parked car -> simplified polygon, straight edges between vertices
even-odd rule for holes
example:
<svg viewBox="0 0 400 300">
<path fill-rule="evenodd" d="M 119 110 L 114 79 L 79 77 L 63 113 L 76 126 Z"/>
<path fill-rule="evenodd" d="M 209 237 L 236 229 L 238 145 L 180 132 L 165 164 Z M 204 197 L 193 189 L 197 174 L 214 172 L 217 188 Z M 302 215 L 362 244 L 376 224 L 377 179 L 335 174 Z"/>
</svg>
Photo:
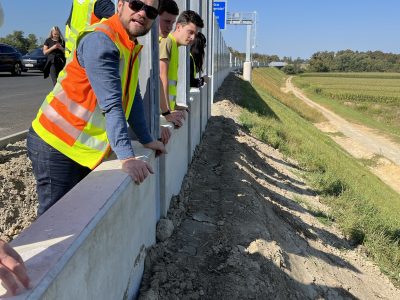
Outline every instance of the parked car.
<svg viewBox="0 0 400 300">
<path fill-rule="evenodd" d="M 3 72 L 11 72 L 12 75 L 21 75 L 21 73 L 23 69 L 22 62 L 22 56 L 20 52 L 15 48 L 11 46 L 6 44 L 0 43 L 0 71 Z"/>
<path fill-rule="evenodd" d="M 43 54 L 43 49 L 41 48 L 36 48 L 22 57 L 22 61 L 23 67 L 26 71 L 31 70 L 38 70 L 43 71 L 45 65 L 47 60 L 47 56 Z"/>
</svg>

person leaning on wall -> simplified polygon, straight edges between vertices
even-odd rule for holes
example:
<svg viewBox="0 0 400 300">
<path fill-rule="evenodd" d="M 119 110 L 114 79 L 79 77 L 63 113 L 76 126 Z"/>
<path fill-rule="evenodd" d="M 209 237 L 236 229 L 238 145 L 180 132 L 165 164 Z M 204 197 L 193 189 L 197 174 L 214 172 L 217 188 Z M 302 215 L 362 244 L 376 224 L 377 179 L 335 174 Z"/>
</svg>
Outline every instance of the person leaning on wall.
<svg viewBox="0 0 400 300">
<path fill-rule="evenodd" d="M 65 53 L 67 58 L 68 59 L 75 48 L 76 40 L 79 33 L 81 31 L 87 27 L 96 23 L 105 18 L 107 19 L 115 14 L 115 6 L 113 0 L 74 0 L 71 9 L 69 16 L 66 23 L 66 49 Z M 161 140 L 164 144 L 164 145 L 168 143 L 171 134 L 168 128 L 161 127 Z"/>
<path fill-rule="evenodd" d="M 65 52 L 65 42 L 59 27 L 55 26 L 51 29 L 49 36 L 44 43 L 43 48 L 43 53 L 47 56 L 47 60 L 43 71 L 44 75 L 44 78 L 46 78 L 50 75 L 54 86 L 56 84 L 58 75 L 65 65 L 65 60 L 66 60 L 64 52 Z"/>
<path fill-rule="evenodd" d="M 143 182 L 153 170 L 149 164 L 136 157 L 127 131 L 127 120 L 143 146 L 159 153 L 165 153 L 165 148 L 162 142 L 153 139 L 147 128 L 141 95 L 138 86 L 139 62 L 137 58 L 142 48 L 137 41 L 137 37 L 147 34 L 158 14 L 158 0 L 130 1 L 118 0 L 117 13 L 111 17 L 89 27 L 78 35 L 76 50 L 60 75 L 56 87 L 47 96 L 29 130 L 27 140 L 28 156 L 32 162 L 33 170 L 36 179 L 39 204 L 38 215 L 42 214 L 96 167 L 113 150 L 121 163 L 121 169 L 128 173 L 136 184 Z"/>
<path fill-rule="evenodd" d="M 177 110 L 175 109 L 176 103 L 178 78 L 179 58 L 179 53 L 178 48 L 182 46 L 187 46 L 192 42 L 199 29 L 204 27 L 203 19 L 195 12 L 188 9 L 180 14 L 177 21 L 175 30 L 166 37 L 161 38 L 159 43 L 160 51 L 160 78 L 162 86 L 162 92 L 160 92 L 160 110 L 167 121 L 171 122 L 176 126 L 180 127 L 182 125 L 182 121 L 185 115 L 184 111 Z"/>
<path fill-rule="evenodd" d="M 176 22 L 176 19 L 179 14 L 179 10 L 178 6 L 174 0 L 160 0 L 159 17 L 159 42 L 162 39 L 167 37 L 169 33 L 173 30 L 174 23 Z M 171 132 L 168 128 L 161 126 L 160 130 L 161 134 L 161 139 L 163 142 L 168 141 L 171 136 Z M 160 80 L 160 99 L 163 99 L 164 93 L 162 86 L 161 79 Z M 184 116 L 179 116 L 179 126 L 183 125 L 182 124 L 181 118 Z"/>
<path fill-rule="evenodd" d="M 203 86 L 204 84 L 208 82 L 209 78 L 206 74 L 198 78 L 196 78 L 197 73 L 201 73 L 203 71 L 204 59 L 205 55 L 206 39 L 204 35 L 200 32 L 198 32 L 191 46 L 190 51 L 190 87 L 198 88 Z"/>
</svg>

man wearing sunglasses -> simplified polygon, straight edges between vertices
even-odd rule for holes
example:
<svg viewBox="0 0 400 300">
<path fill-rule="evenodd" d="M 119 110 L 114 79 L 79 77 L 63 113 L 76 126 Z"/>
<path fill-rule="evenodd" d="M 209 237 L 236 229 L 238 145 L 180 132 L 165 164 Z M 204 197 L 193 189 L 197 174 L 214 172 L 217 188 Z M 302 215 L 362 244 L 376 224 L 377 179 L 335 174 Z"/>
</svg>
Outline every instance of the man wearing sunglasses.
<svg viewBox="0 0 400 300">
<path fill-rule="evenodd" d="M 202 19 L 196 12 L 189 10 L 182 12 L 178 18 L 175 31 L 173 33 L 169 33 L 167 37 L 160 38 L 159 46 L 160 48 L 160 78 L 162 86 L 162 90 L 160 93 L 160 108 L 163 116 L 169 121 L 174 123 L 179 128 L 182 124 L 182 120 L 184 117 L 184 111 L 178 110 L 176 108 L 177 87 L 178 81 L 179 55 L 178 47 L 183 46 L 187 46 L 192 43 L 199 28 L 203 28 L 204 24 Z"/>
<path fill-rule="evenodd" d="M 159 153 L 165 153 L 165 148 L 162 143 L 152 138 L 147 127 L 138 84 L 139 62 L 137 58 L 142 48 L 135 39 L 148 33 L 158 13 L 158 0 L 130 1 L 118 0 L 117 13 L 108 19 L 87 28 L 78 36 L 76 48 L 71 59 L 60 74 L 56 85 L 44 101 L 29 131 L 27 142 L 28 154 L 31 159 L 36 180 L 39 203 L 38 214 L 41 214 L 57 201 L 99 164 L 113 150 L 121 163 L 121 168 L 130 175 L 135 183 L 140 184 L 153 170 L 149 163 L 136 158 L 128 135 L 127 122 L 132 126 L 141 144 Z"/>
</svg>

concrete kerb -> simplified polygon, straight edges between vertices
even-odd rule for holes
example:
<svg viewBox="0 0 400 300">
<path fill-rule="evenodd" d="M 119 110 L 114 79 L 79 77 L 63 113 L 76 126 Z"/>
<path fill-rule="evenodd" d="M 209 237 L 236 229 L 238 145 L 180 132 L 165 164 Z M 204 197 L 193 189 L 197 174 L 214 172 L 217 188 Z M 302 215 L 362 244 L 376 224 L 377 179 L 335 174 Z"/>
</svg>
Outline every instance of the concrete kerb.
<svg viewBox="0 0 400 300">
<path fill-rule="evenodd" d="M 9 144 L 10 144 L 26 139 L 28 131 L 29 130 L 25 130 L 20 132 L 1 138 L 0 139 L 0 149 L 3 148 L 4 148 Z"/>
</svg>

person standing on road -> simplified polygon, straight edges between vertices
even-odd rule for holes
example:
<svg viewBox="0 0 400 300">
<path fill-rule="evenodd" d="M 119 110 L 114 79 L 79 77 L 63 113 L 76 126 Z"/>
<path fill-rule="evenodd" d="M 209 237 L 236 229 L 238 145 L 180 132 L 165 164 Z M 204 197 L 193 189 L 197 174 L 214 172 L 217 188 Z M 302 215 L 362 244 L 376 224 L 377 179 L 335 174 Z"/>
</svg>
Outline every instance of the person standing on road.
<svg viewBox="0 0 400 300">
<path fill-rule="evenodd" d="M 98 22 L 102 19 L 111 17 L 115 12 L 115 6 L 113 0 L 73 0 L 71 9 L 70 14 L 66 23 L 65 35 L 66 43 L 66 50 L 65 54 L 68 59 L 75 48 L 76 39 L 79 33 L 88 26 L 94 24 Z"/>
<path fill-rule="evenodd" d="M 160 92 L 160 107 L 162 114 L 169 122 L 173 122 L 175 126 L 181 127 L 182 123 L 182 119 L 184 118 L 184 112 L 182 111 L 175 110 L 177 93 L 179 59 L 179 53 L 178 48 L 181 46 L 186 46 L 192 43 L 199 29 L 204 27 L 203 21 L 199 15 L 196 12 L 188 10 L 181 13 L 178 18 L 175 31 L 171 33 L 170 32 L 166 38 L 162 37 L 159 42 L 160 54 L 160 78 L 162 86 L 162 92 Z"/>
<path fill-rule="evenodd" d="M 50 75 L 54 86 L 56 84 L 58 75 L 65 65 L 65 43 L 60 30 L 57 26 L 53 26 L 51 30 L 49 36 L 46 40 L 43 47 L 43 53 L 47 56 L 47 60 L 44 69 L 44 78 L 46 78 Z"/>
<path fill-rule="evenodd" d="M 150 165 L 135 156 L 128 134 L 127 121 L 132 127 L 140 141 L 145 147 L 165 154 L 164 144 L 152 138 L 147 127 L 143 109 L 143 102 L 137 87 L 139 68 L 138 55 L 142 48 L 138 43 L 136 38 L 147 34 L 158 14 L 158 0 L 118 0 L 117 13 L 110 18 L 87 28 L 78 37 L 76 49 L 73 56 L 61 73 L 54 89 L 47 96 L 30 128 L 27 139 L 28 155 L 32 162 L 33 170 L 36 179 L 39 204 L 38 215 L 42 214 L 81 180 L 105 158 L 112 148 L 121 163 L 121 168 L 130 175 L 135 183 L 140 184 L 153 171 Z"/>
</svg>

